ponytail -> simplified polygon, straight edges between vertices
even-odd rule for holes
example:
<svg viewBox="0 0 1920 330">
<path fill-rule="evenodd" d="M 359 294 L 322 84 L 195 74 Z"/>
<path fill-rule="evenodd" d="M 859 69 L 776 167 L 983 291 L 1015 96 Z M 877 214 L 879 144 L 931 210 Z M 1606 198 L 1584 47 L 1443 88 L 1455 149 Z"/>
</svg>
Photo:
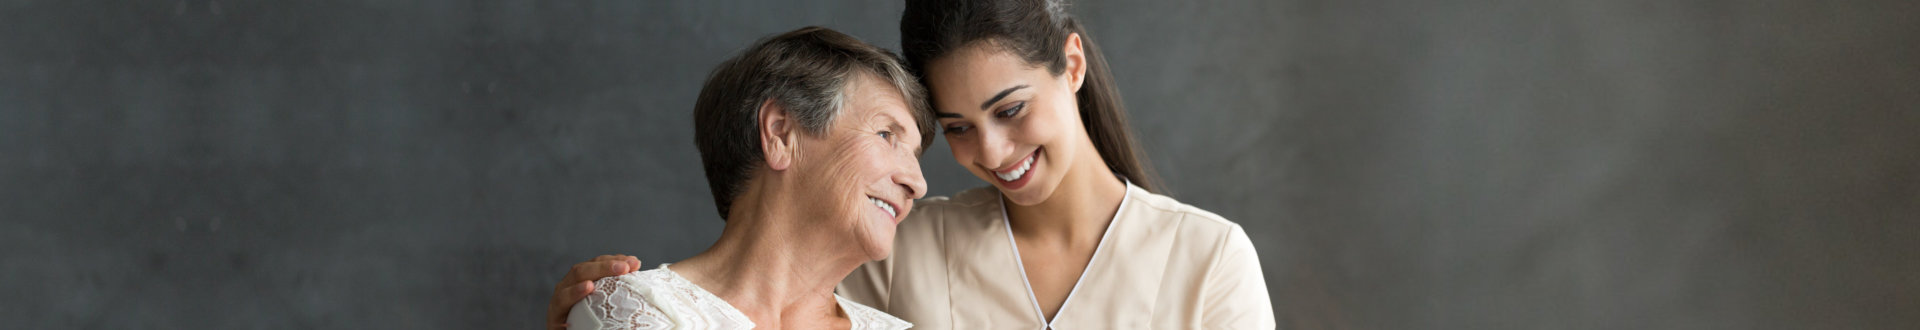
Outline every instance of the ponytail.
<svg viewBox="0 0 1920 330">
<path fill-rule="evenodd" d="M 1133 135 L 1121 96 L 1108 64 L 1093 39 L 1075 19 L 1067 18 L 1065 29 L 1070 33 L 1078 33 L 1085 56 L 1087 68 L 1082 85 L 1076 94 L 1081 119 L 1089 137 L 1109 168 L 1135 185 L 1152 192 L 1163 193 L 1155 170 Z"/>
</svg>

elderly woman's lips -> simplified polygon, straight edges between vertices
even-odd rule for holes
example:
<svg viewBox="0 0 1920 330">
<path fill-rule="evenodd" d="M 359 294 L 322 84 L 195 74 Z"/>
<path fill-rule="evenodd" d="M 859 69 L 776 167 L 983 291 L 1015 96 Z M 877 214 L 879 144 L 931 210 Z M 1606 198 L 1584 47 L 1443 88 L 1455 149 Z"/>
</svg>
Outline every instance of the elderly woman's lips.
<svg viewBox="0 0 1920 330">
<path fill-rule="evenodd" d="M 895 207 L 889 203 L 874 197 L 869 197 L 869 198 L 875 206 L 879 208 L 886 213 L 892 218 L 898 219 L 898 213 Z"/>
</svg>

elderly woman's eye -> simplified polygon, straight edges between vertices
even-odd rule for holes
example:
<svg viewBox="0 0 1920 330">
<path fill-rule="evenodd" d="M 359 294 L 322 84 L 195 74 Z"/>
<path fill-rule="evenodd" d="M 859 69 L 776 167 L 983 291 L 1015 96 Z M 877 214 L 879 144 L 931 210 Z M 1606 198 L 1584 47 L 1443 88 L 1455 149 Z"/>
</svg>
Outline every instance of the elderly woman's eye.
<svg viewBox="0 0 1920 330">
<path fill-rule="evenodd" d="M 879 136 L 884 139 L 891 141 L 894 137 L 894 133 L 890 131 L 884 130 L 878 133 Z"/>
</svg>

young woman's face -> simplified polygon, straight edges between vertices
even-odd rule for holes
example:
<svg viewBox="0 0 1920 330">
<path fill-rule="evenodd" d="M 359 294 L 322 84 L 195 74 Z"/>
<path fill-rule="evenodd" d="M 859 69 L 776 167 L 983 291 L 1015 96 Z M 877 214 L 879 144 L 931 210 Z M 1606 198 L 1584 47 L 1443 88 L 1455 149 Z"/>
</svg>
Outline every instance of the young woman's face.
<svg viewBox="0 0 1920 330">
<path fill-rule="evenodd" d="M 971 173 L 995 186 L 1012 202 L 1022 205 L 1038 204 L 1050 197 L 1076 161 L 1098 158 L 1080 118 L 1075 96 L 1083 71 L 1084 56 L 1079 56 L 1078 38 L 1073 38 L 1067 48 L 1069 55 L 1067 69 L 1055 76 L 1043 66 L 1030 65 L 1017 55 L 989 43 L 976 43 L 928 63 L 925 77 L 946 139 L 956 160 Z"/>
</svg>

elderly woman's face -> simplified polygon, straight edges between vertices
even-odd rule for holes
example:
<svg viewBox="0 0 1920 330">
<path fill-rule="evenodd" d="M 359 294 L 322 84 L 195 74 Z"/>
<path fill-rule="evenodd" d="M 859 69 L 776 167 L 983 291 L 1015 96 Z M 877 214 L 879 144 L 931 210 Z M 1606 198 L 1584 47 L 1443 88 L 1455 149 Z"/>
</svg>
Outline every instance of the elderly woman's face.
<svg viewBox="0 0 1920 330">
<path fill-rule="evenodd" d="M 922 136 L 914 122 L 902 93 L 875 75 L 862 73 L 856 75 L 847 87 L 846 104 L 823 135 L 800 137 L 794 165 L 806 191 L 807 207 L 816 208 L 806 213 L 823 215 L 814 220 L 825 226 L 840 226 L 850 237 L 818 239 L 846 239 L 873 261 L 890 255 L 895 226 L 903 220 L 912 207 L 912 200 L 923 196 L 926 190 L 917 157 Z"/>
</svg>

